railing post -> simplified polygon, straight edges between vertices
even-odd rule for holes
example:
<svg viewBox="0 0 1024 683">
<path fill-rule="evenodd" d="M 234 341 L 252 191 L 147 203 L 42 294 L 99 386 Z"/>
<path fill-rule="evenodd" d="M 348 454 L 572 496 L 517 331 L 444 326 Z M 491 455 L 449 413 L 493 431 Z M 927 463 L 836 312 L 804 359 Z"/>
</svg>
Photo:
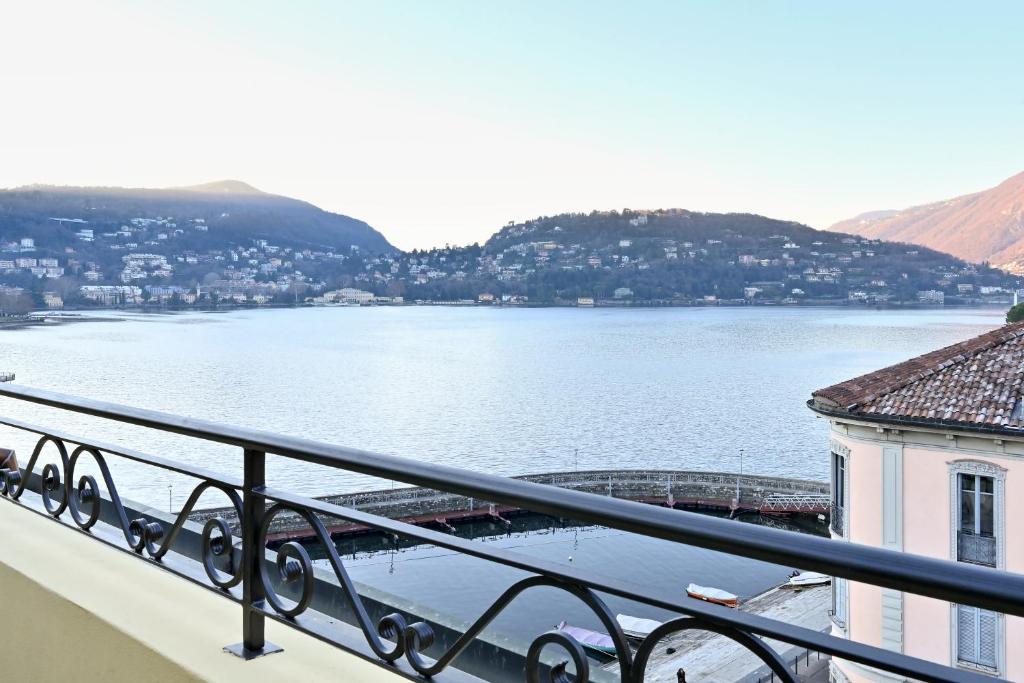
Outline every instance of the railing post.
<svg viewBox="0 0 1024 683">
<path fill-rule="evenodd" d="M 260 576 L 261 564 L 264 560 L 264 551 L 259 542 L 260 528 L 265 510 L 265 498 L 261 494 L 265 486 L 265 455 L 263 451 L 244 449 L 244 462 L 241 530 L 242 540 L 242 577 L 243 639 L 241 643 L 229 646 L 224 649 L 246 660 L 283 650 L 278 646 L 265 641 L 265 617 L 262 610 L 265 603 L 265 594 Z"/>
</svg>

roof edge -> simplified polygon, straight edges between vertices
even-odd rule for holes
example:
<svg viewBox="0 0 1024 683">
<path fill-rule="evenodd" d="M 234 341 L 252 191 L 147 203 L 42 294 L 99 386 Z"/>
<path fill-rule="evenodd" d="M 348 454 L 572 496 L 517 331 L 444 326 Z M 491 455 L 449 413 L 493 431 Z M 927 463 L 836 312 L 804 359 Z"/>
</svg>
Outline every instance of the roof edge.
<svg viewBox="0 0 1024 683">
<path fill-rule="evenodd" d="M 976 337 L 941 348 L 880 369 L 812 392 L 812 399 L 828 406 L 844 407 L 848 411 L 855 410 L 860 404 L 877 399 L 900 390 L 913 383 L 928 377 L 955 364 L 963 363 L 987 351 L 1024 335 L 1024 322 L 1006 324 Z M 844 393 L 856 394 L 854 389 L 871 383 L 871 378 L 887 373 L 898 373 L 902 367 L 908 370 L 908 374 L 895 380 L 891 384 L 875 388 L 871 392 L 857 395 L 855 400 L 848 403 L 840 399 Z M 984 342 L 976 343 L 984 338 Z"/>
<path fill-rule="evenodd" d="M 1024 429 L 1015 429 L 969 422 L 953 421 L 936 419 L 900 417 L 884 415 L 878 415 L 850 412 L 841 408 L 820 405 L 813 398 L 806 401 L 806 406 L 812 411 L 824 417 L 879 424 L 891 425 L 897 428 L 909 427 L 913 428 L 953 430 L 987 435 L 995 437 L 1011 437 L 1024 440 Z"/>
</svg>

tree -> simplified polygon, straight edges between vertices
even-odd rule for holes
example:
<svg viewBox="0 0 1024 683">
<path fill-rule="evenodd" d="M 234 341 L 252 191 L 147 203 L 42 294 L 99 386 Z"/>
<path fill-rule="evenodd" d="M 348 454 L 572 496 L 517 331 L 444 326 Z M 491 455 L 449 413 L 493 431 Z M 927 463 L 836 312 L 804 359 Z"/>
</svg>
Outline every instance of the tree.
<svg viewBox="0 0 1024 683">
<path fill-rule="evenodd" d="M 1015 323 L 1024 320 L 1024 303 L 1018 303 L 1009 309 L 1006 315 L 1006 323 Z"/>
</svg>

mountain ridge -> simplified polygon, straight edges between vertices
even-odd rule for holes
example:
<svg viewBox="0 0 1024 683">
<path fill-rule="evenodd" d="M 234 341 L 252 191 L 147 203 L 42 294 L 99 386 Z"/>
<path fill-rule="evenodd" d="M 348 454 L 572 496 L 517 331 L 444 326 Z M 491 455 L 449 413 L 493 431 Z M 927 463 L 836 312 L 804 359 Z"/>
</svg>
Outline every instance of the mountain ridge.
<svg viewBox="0 0 1024 683">
<path fill-rule="evenodd" d="M 939 250 L 975 263 L 986 262 L 1017 273 L 1024 272 L 1024 171 L 989 189 L 894 211 L 890 210 L 867 212 L 832 225 L 829 231 L 851 233 L 871 238 L 907 242 Z"/>
<path fill-rule="evenodd" d="M 405 281 L 404 294 L 411 299 L 434 300 L 472 299 L 484 294 L 538 302 L 573 302 L 580 299 L 662 302 L 732 301 L 790 303 L 799 302 L 889 304 L 958 302 L 975 297 L 1006 298 L 1020 280 L 988 266 L 975 266 L 948 254 L 907 244 L 819 230 L 798 223 L 745 213 L 707 213 L 676 209 L 634 211 L 626 210 L 544 216 L 504 226 L 483 244 L 407 253 L 394 272 Z"/>
<path fill-rule="evenodd" d="M 38 184 L 0 190 L 0 237 L 13 240 L 24 236 L 37 237 L 43 242 L 58 240 L 70 241 L 73 233 L 48 224 L 49 220 L 56 217 L 85 221 L 113 229 L 135 218 L 150 218 L 158 215 L 202 218 L 218 228 L 206 242 L 219 238 L 226 243 L 245 245 L 256 239 L 270 239 L 288 245 L 323 248 L 347 248 L 352 245 L 373 251 L 386 251 L 395 249 L 381 233 L 365 222 L 347 215 L 326 211 L 304 200 L 267 193 L 239 180 L 219 180 L 192 186 L 165 188 L 66 186 Z"/>
</svg>

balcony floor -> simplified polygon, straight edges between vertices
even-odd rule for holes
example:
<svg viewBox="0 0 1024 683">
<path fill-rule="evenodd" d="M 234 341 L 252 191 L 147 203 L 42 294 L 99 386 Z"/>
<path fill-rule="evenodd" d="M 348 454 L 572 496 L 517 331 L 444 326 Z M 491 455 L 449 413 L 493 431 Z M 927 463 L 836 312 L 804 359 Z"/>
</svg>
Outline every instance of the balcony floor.
<svg viewBox="0 0 1024 683">
<path fill-rule="evenodd" d="M 244 681 L 250 683 L 292 681 L 379 681 L 402 680 L 401 676 L 268 619 L 266 639 L 283 647 L 285 651 L 246 662 L 222 651 L 223 646 L 241 641 L 241 607 L 168 572 L 10 502 L 0 500 L 0 593 L 3 597 L 2 623 L 6 650 L 18 655 L 5 658 L 3 679 L 20 681 L 101 680 L 108 682 Z"/>
</svg>

